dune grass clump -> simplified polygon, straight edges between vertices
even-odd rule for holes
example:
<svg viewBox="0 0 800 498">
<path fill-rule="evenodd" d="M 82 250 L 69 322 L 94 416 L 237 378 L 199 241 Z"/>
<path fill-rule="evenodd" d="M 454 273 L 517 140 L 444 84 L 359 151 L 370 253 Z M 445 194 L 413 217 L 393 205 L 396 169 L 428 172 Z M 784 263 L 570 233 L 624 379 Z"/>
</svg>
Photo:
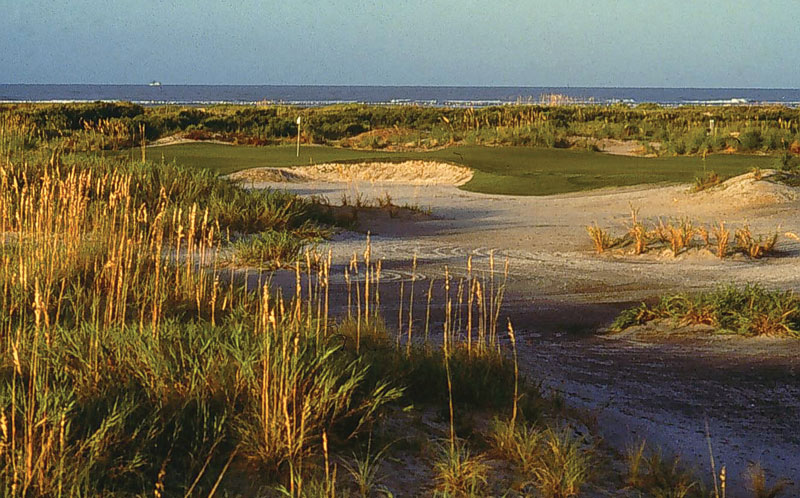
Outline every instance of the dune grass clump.
<svg viewBox="0 0 800 498">
<path fill-rule="evenodd" d="M 631 208 L 631 222 L 627 224 L 627 232 L 621 238 L 614 238 L 609 231 L 600 227 L 596 224 L 586 227 L 596 253 L 601 253 L 614 246 L 623 247 L 633 245 L 632 253 L 639 256 L 654 247 L 668 247 L 674 258 L 692 248 L 704 248 L 714 253 L 718 258 L 723 259 L 731 254 L 731 231 L 725 227 L 725 221 L 719 221 L 709 227 L 696 224 L 688 218 L 665 221 L 661 219 L 649 230 L 638 218 L 638 209 Z M 733 252 L 739 252 L 754 260 L 774 254 L 779 237 L 778 230 L 770 235 L 754 235 L 747 224 L 734 232 L 736 244 Z M 794 234 L 787 232 L 786 237 L 795 238 Z"/>
<path fill-rule="evenodd" d="M 712 227 L 712 232 L 715 238 L 714 252 L 718 258 L 723 259 L 728 253 L 728 249 L 730 238 L 730 231 L 725 228 L 725 222 L 720 221 Z"/>
<path fill-rule="evenodd" d="M 617 244 L 617 240 L 612 237 L 608 231 L 600 227 L 596 224 L 587 226 L 586 229 L 593 244 L 595 252 L 599 254 L 612 247 Z"/>
<path fill-rule="evenodd" d="M 690 247 L 693 239 L 697 231 L 690 220 L 685 217 L 675 222 L 670 221 L 666 225 L 659 219 L 659 225 L 656 227 L 655 232 L 661 240 L 666 242 L 669 246 L 674 256 L 676 256 L 682 251 Z"/>
<path fill-rule="evenodd" d="M 625 449 L 624 455 L 627 468 L 626 485 L 633 487 L 639 487 L 644 483 L 645 463 L 645 455 L 646 441 L 642 440 L 637 444 L 629 444 Z"/>
<path fill-rule="evenodd" d="M 549 428 L 545 431 L 541 451 L 537 465 L 533 468 L 534 485 L 543 496 L 555 498 L 564 498 L 578 495 L 582 486 L 589 480 L 591 474 L 593 462 L 590 452 L 584 447 L 585 441 L 576 435 L 570 427 L 564 427 L 560 429 Z"/>
<path fill-rule="evenodd" d="M 512 463 L 526 486 L 533 486 L 542 496 L 553 497 L 564 497 L 577 496 L 585 483 L 590 479 L 595 461 L 591 447 L 583 438 L 576 436 L 573 430 L 566 426 L 559 429 L 550 428 L 540 429 L 522 421 L 516 423 L 496 420 L 490 432 L 490 443 L 497 454 L 505 460 Z"/>
<path fill-rule="evenodd" d="M 463 441 L 457 440 L 452 444 L 447 441 L 441 442 L 438 449 L 439 454 L 433 465 L 435 485 L 436 490 L 446 496 L 481 496 L 483 488 L 487 483 L 488 474 L 490 469 L 482 455 L 473 453 Z"/>
<path fill-rule="evenodd" d="M 639 444 L 629 446 L 625 453 L 625 460 L 627 467 L 626 481 L 628 486 L 648 496 L 685 498 L 710 496 L 702 487 L 692 471 L 680 461 L 679 457 L 665 458 L 660 450 L 652 450 L 646 447 L 646 443 L 643 439 Z"/>
<path fill-rule="evenodd" d="M 631 226 L 628 233 L 633 242 L 634 248 L 634 254 L 639 255 L 646 252 L 651 234 L 646 229 L 644 225 L 640 222 L 637 222 Z"/>
<path fill-rule="evenodd" d="M 541 450 L 543 435 L 543 431 L 523 421 L 513 422 L 496 419 L 493 424 L 490 434 L 490 443 L 495 452 L 505 460 L 513 463 L 524 476 L 532 476 Z"/>
<path fill-rule="evenodd" d="M 634 248 L 634 254 L 639 255 L 646 251 L 651 234 L 642 222 L 638 220 L 638 216 L 639 208 L 634 208 L 631 204 L 631 220 L 628 229 L 628 237 L 633 240 Z"/>
<path fill-rule="evenodd" d="M 722 182 L 722 178 L 714 171 L 709 171 L 702 176 L 696 177 L 694 183 L 692 190 L 694 192 L 698 192 L 709 189 L 718 185 Z"/>
<path fill-rule="evenodd" d="M 233 253 L 232 262 L 238 264 L 243 264 L 261 269 L 276 269 L 290 265 L 300 257 L 303 250 L 309 242 L 308 237 L 301 237 L 289 231 L 282 231 L 270 230 L 234 242 L 232 246 Z"/>
<path fill-rule="evenodd" d="M 611 326 L 611 330 L 620 331 L 635 325 L 640 325 L 656 319 L 668 319 L 679 325 L 688 325 L 701 324 L 714 327 L 718 332 L 754 336 L 800 337 L 800 299 L 791 291 L 769 291 L 757 285 L 748 285 L 742 288 L 732 286 L 722 287 L 714 291 L 696 294 L 679 294 L 664 296 L 654 305 L 643 304 L 621 312 Z"/>
<path fill-rule="evenodd" d="M 769 485 L 764 468 L 758 463 L 751 463 L 745 473 L 746 487 L 752 494 L 753 498 L 777 498 L 784 495 L 787 490 L 792 486 L 792 482 L 787 479 L 780 479 Z"/>
<path fill-rule="evenodd" d="M 752 259 L 757 259 L 770 254 L 774 251 L 778 238 L 778 232 L 768 236 L 760 235 L 756 237 L 752 233 L 749 226 L 745 225 L 743 228 L 736 230 L 735 237 L 737 248 Z"/>
<path fill-rule="evenodd" d="M 372 496 L 374 492 L 380 491 L 388 494 L 389 492 L 381 482 L 385 479 L 385 475 L 381 473 L 381 463 L 385 460 L 387 451 L 391 448 L 389 444 L 372 454 L 372 441 L 370 437 L 364 454 L 358 455 L 353 452 L 352 457 L 349 461 L 344 461 L 342 464 L 351 477 L 357 489 L 358 496 L 365 498 Z"/>
</svg>

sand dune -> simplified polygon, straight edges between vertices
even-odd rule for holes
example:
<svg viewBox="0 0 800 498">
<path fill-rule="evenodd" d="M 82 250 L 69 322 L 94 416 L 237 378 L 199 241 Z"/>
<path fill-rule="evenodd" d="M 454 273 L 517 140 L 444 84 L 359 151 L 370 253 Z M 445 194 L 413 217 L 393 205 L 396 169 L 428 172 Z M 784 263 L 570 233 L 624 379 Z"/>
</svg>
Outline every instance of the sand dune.
<svg viewBox="0 0 800 498">
<path fill-rule="evenodd" d="M 288 168 L 256 168 L 231 174 L 229 178 L 251 182 L 372 182 L 417 185 L 461 185 L 469 181 L 473 175 L 472 169 L 447 163 L 428 161 L 405 161 L 401 162 L 332 163 Z"/>
<path fill-rule="evenodd" d="M 775 170 L 762 170 L 758 179 L 755 173 L 748 173 L 731 178 L 710 189 L 691 194 L 695 199 L 713 203 L 717 202 L 754 205 L 781 203 L 797 200 L 799 189 L 779 182 L 782 173 Z"/>
</svg>

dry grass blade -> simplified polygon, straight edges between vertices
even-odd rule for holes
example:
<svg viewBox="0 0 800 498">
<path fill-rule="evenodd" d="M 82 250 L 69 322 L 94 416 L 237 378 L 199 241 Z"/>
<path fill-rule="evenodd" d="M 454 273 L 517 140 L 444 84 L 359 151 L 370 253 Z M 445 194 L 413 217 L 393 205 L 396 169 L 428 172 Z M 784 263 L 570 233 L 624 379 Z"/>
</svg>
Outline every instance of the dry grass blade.
<svg viewBox="0 0 800 498">
<path fill-rule="evenodd" d="M 727 228 L 726 230 L 724 221 L 719 221 L 712 229 L 716 242 L 715 253 L 718 258 L 722 259 L 727 256 L 730 236 L 730 232 Z"/>
<path fill-rule="evenodd" d="M 625 453 L 625 457 L 627 465 L 627 470 L 628 474 L 627 479 L 627 485 L 634 487 L 640 487 L 643 483 L 643 473 L 644 455 L 646 446 L 646 442 L 643 438 L 639 444 L 633 444 L 627 447 Z"/>
<path fill-rule="evenodd" d="M 608 231 L 600 227 L 596 224 L 587 226 L 586 229 L 593 243 L 595 251 L 599 254 L 615 245 L 615 241 L 608 232 Z"/>
<path fill-rule="evenodd" d="M 634 252 L 637 256 L 643 253 L 647 250 L 648 243 L 650 239 L 650 234 L 642 222 L 638 220 L 638 216 L 639 208 L 634 208 L 631 205 L 631 222 L 628 231 L 628 235 L 633 239 L 634 245 Z"/>
<path fill-rule="evenodd" d="M 693 238 L 696 231 L 691 221 L 687 219 L 682 219 L 677 224 L 669 223 L 667 226 L 667 230 L 666 234 L 672 251 L 674 256 L 677 256 L 681 251 L 690 247 Z"/>
<path fill-rule="evenodd" d="M 765 471 L 759 463 L 754 463 L 749 465 L 747 470 L 744 475 L 746 482 L 746 487 L 751 491 L 754 498 L 776 498 L 784 494 L 792 483 L 786 479 L 780 479 L 772 485 L 768 485 Z"/>
<path fill-rule="evenodd" d="M 778 240 L 778 234 L 777 232 L 769 236 L 759 236 L 756 238 L 752 233 L 749 226 L 745 225 L 743 228 L 736 230 L 735 237 L 738 249 L 751 258 L 756 259 L 760 258 L 773 252 Z"/>
</svg>

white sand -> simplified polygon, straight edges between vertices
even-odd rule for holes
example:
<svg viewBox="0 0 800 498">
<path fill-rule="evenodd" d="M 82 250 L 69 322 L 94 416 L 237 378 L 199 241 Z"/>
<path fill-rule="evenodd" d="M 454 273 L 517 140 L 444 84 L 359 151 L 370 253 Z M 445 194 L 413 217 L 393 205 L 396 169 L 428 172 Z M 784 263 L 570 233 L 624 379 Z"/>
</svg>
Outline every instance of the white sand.
<svg viewBox="0 0 800 498">
<path fill-rule="evenodd" d="M 414 185 L 462 185 L 470 180 L 473 174 L 471 169 L 447 163 L 428 161 L 405 161 L 399 162 L 330 163 L 316 165 L 287 168 L 256 168 L 231 174 L 230 178 L 247 182 L 286 182 L 299 183 L 322 182 L 361 182 Z"/>
</svg>

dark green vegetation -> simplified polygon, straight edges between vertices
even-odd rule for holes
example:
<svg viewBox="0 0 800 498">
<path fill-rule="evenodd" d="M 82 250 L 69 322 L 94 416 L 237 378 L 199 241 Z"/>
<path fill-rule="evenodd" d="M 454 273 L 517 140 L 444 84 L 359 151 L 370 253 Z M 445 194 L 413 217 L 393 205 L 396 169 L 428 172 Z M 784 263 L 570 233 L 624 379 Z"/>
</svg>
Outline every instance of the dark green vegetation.
<svg viewBox="0 0 800 498">
<path fill-rule="evenodd" d="M 711 292 L 695 294 L 680 294 L 664 296 L 654 305 L 642 304 L 636 307 L 623 311 L 612 324 L 611 329 L 617 331 L 658 319 L 669 319 L 680 325 L 689 325 L 700 324 L 713 326 L 719 333 L 732 333 L 747 336 L 781 336 L 796 337 L 800 336 L 800 299 L 792 291 L 770 291 L 754 285 L 749 285 L 743 288 L 723 287 Z"/>
<path fill-rule="evenodd" d="M 176 163 L 189 167 L 206 168 L 224 174 L 253 167 L 280 167 L 328 162 L 353 162 L 363 160 L 434 160 L 455 163 L 471 167 L 475 172 L 474 178 L 462 188 L 476 192 L 517 195 L 546 195 L 616 186 L 627 186 L 648 183 L 690 183 L 707 168 L 716 171 L 723 179 L 744 173 L 757 166 L 765 168 L 773 164 L 776 159 L 765 156 L 737 155 L 712 155 L 705 158 L 687 156 L 651 158 L 616 156 L 582 150 L 570 150 L 524 147 L 511 147 L 457 146 L 422 152 L 414 151 L 396 152 L 360 151 L 323 146 L 302 147 L 299 159 L 293 146 L 247 147 L 235 147 L 226 145 L 194 143 L 160 147 L 148 149 L 148 158 Z"/>
</svg>

